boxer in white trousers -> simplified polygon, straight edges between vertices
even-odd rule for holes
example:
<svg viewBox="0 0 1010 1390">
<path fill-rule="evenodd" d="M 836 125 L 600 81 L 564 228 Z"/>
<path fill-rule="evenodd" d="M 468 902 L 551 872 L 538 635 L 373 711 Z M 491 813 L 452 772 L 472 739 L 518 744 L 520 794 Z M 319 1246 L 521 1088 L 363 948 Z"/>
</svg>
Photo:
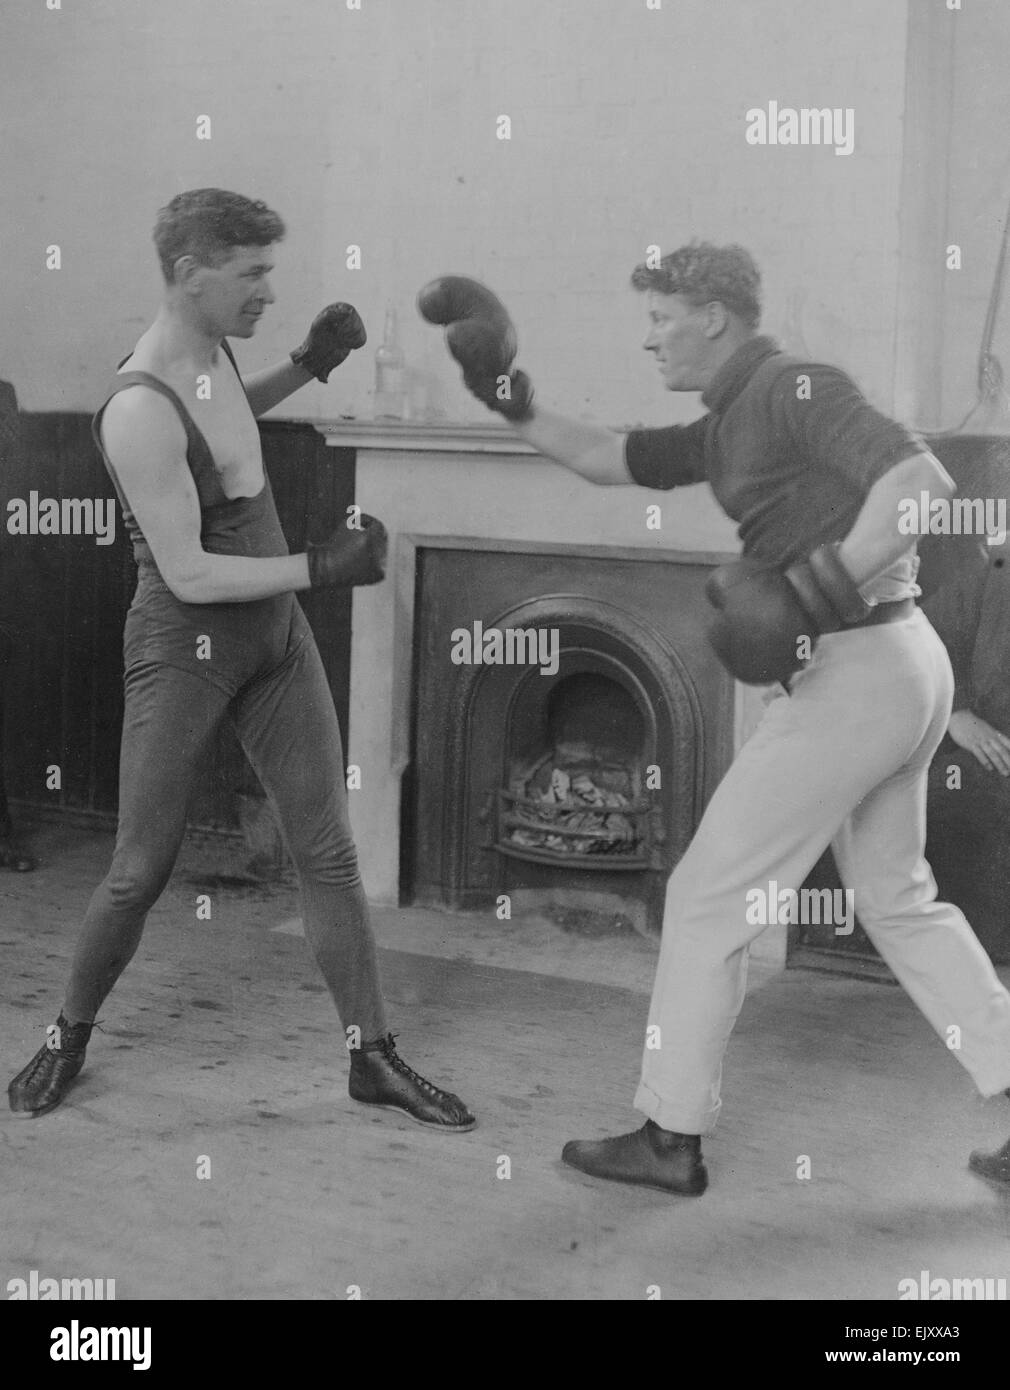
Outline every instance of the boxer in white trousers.
<svg viewBox="0 0 1010 1390">
<path fill-rule="evenodd" d="M 908 498 L 952 498 L 956 487 L 923 440 L 872 408 L 845 372 L 788 355 L 758 333 L 761 276 L 741 247 L 693 243 L 633 272 L 632 287 L 647 293 L 650 327 L 643 347 L 653 354 L 667 390 L 700 392 L 708 413 L 690 424 L 620 433 L 560 416 L 536 404 L 527 374 L 513 367 L 517 343 L 507 312 L 489 291 L 467 278 L 445 277 L 421 290 L 419 311 L 441 325 L 469 389 L 534 448 L 595 483 L 666 489 L 705 481 L 739 529 L 743 558 L 714 572 L 707 589 L 715 612 L 709 635 L 719 658 L 738 680 L 782 689 L 722 780 L 668 886 L 662 942 L 635 1105 L 647 1118 L 641 1129 L 608 1140 L 568 1142 L 562 1160 L 592 1176 L 697 1196 L 708 1186 L 700 1143 L 718 1119 L 723 1054 L 744 997 L 748 945 L 764 929 L 760 914 L 749 911 L 755 892 L 797 891 L 829 843 L 862 925 L 896 976 L 985 1097 L 1010 1089 L 1010 997 L 959 909 L 936 900 L 936 885 L 924 856 L 927 772 L 950 715 L 954 681 L 946 650 L 916 603 L 916 541 L 898 524 Z M 970 1167 L 997 1183 L 1010 1185 L 1010 1141 L 995 1153 L 972 1153 Z"/>
<path fill-rule="evenodd" d="M 799 887 L 830 841 L 843 883 L 852 887 L 859 921 L 894 974 L 943 1040 L 958 1038 L 954 1053 L 984 1095 L 996 1095 L 1010 1083 L 1010 998 L 959 909 L 936 901 L 936 886 L 924 855 L 927 768 L 947 726 L 953 687 L 946 650 L 920 610 L 889 624 L 822 635 L 808 666 L 791 679 L 789 696 L 774 700 L 714 793 L 690 846 L 669 881 L 661 952 L 649 1014 L 649 1025 L 659 1025 L 660 1048 L 646 1048 L 635 1106 L 663 1129 L 696 1136 L 711 1131 L 718 1115 L 722 1055 L 744 997 L 748 944 L 765 928 L 747 922 L 747 893 L 756 886 Z"/>
</svg>

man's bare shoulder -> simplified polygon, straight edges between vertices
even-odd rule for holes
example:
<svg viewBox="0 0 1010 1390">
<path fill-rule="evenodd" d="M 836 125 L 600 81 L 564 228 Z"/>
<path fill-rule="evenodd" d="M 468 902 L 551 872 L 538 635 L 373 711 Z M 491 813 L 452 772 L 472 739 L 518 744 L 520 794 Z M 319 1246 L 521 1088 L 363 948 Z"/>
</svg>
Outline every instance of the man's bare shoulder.
<svg viewBox="0 0 1010 1390">
<path fill-rule="evenodd" d="M 101 427 L 102 439 L 108 449 L 159 446 L 174 450 L 185 443 L 185 430 L 174 404 L 155 387 L 140 383 L 133 383 L 113 396 L 106 405 L 102 416 Z"/>
</svg>

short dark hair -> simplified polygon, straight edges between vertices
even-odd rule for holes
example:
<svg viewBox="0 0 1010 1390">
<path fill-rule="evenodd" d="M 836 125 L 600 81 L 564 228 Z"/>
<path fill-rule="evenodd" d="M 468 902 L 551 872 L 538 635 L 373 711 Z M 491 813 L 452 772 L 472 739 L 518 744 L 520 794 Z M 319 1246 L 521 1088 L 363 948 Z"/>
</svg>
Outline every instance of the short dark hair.
<svg viewBox="0 0 1010 1390">
<path fill-rule="evenodd" d="M 753 257 L 743 247 L 733 244 L 720 247 L 710 242 L 693 241 L 662 257 L 658 266 L 638 265 L 632 273 L 630 284 L 639 291 L 652 290 L 662 294 L 680 294 L 692 305 L 699 306 L 711 301 L 719 301 L 752 329 L 758 325 L 761 312 L 760 294 L 761 276 Z"/>
<path fill-rule="evenodd" d="M 217 188 L 202 188 L 181 193 L 159 210 L 153 236 L 163 274 L 168 283 L 172 282 L 175 264 L 180 257 L 191 254 L 203 265 L 217 265 L 228 259 L 235 248 L 243 246 L 266 246 L 282 240 L 286 230 L 282 219 L 263 202 Z"/>
</svg>

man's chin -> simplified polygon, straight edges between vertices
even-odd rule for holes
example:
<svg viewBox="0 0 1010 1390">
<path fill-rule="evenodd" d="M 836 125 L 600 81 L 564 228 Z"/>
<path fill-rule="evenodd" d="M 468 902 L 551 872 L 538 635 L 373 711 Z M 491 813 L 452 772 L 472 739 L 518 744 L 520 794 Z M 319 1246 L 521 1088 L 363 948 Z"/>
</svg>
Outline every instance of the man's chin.
<svg viewBox="0 0 1010 1390">
<path fill-rule="evenodd" d="M 672 378 L 664 378 L 664 389 L 670 392 L 691 392 L 703 389 L 682 375 L 679 375 Z"/>
</svg>

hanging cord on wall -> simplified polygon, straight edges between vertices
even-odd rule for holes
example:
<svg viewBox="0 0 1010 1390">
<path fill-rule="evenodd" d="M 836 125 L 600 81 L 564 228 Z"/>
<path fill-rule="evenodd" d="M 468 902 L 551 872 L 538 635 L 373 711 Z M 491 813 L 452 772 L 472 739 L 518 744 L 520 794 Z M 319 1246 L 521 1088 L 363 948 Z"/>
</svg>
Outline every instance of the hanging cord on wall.
<svg viewBox="0 0 1010 1390">
<path fill-rule="evenodd" d="M 1003 230 L 992 288 L 990 294 L 980 348 L 977 369 L 977 396 L 968 412 L 959 423 L 947 429 L 929 432 L 932 437 L 943 437 L 961 433 L 968 422 L 980 407 L 995 400 L 1003 392 L 1004 376 L 1002 364 L 992 350 L 997 315 L 1002 294 L 1004 271 L 1010 239 L 1010 208 L 1009 206 Z"/>
</svg>

